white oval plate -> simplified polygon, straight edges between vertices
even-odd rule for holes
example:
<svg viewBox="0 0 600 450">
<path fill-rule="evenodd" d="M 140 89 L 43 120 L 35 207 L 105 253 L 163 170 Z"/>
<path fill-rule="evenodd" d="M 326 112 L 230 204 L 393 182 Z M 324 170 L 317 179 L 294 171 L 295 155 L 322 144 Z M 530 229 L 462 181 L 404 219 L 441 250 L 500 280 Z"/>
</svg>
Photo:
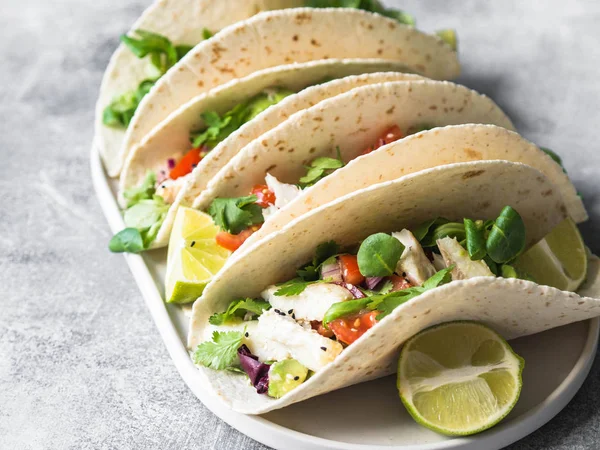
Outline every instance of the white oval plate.
<svg viewBox="0 0 600 450">
<path fill-rule="evenodd" d="M 321 396 L 260 416 L 248 416 L 233 412 L 202 386 L 201 379 L 186 351 L 187 318 L 182 307 L 165 304 L 162 299 L 164 267 L 166 260 L 166 249 L 147 252 L 143 255 L 124 254 L 126 259 L 164 342 L 177 368 L 185 382 L 206 407 L 231 426 L 250 437 L 270 447 L 289 450 L 320 449 L 360 450 L 373 449 L 423 450 L 456 449 L 470 450 L 485 448 L 489 450 L 499 449 L 522 438 L 547 422 L 566 406 L 580 388 L 590 369 L 595 355 L 600 327 L 600 319 L 576 323 L 512 341 L 511 345 L 526 361 L 521 397 L 511 414 L 499 425 L 483 433 L 468 438 L 447 438 L 421 427 L 412 420 L 400 402 L 392 376 L 350 387 Z M 99 200 L 112 232 L 120 231 L 124 225 L 115 197 L 115 183 L 106 176 L 97 151 L 93 146 L 91 158 L 92 179 Z"/>
</svg>

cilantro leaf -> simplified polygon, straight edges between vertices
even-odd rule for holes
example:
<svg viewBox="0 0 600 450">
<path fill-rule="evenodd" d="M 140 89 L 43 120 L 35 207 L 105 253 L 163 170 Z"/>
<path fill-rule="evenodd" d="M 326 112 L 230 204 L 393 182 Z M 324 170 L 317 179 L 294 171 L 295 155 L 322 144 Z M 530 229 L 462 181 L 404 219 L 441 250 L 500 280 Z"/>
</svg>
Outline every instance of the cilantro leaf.
<svg viewBox="0 0 600 450">
<path fill-rule="evenodd" d="M 305 188 L 315 184 L 326 176 L 330 174 L 334 171 L 344 166 L 341 156 L 339 147 L 336 146 L 337 158 L 319 157 L 313 160 L 307 168 L 307 174 L 299 179 L 301 188 Z"/>
<path fill-rule="evenodd" d="M 142 58 L 149 55 L 152 64 L 163 74 L 179 60 L 178 52 L 176 48 L 169 39 L 162 35 L 144 30 L 138 29 L 133 32 L 132 36 L 124 35 L 120 37 L 121 41 L 126 45 L 133 54 L 139 58 Z"/>
<path fill-rule="evenodd" d="M 103 124 L 111 127 L 120 128 L 126 128 L 131 121 L 139 104 L 144 96 L 148 93 L 158 79 L 146 79 L 139 84 L 138 88 L 116 97 L 112 101 L 103 111 Z"/>
<path fill-rule="evenodd" d="M 193 356 L 194 362 L 215 370 L 222 370 L 233 366 L 237 358 L 237 350 L 242 345 L 243 333 L 234 331 L 228 332 L 213 331 L 212 341 L 207 341 L 197 346 Z"/>
<path fill-rule="evenodd" d="M 124 189 L 123 196 L 127 201 L 127 207 L 130 207 L 142 200 L 148 199 L 152 199 L 156 190 L 155 188 L 156 180 L 156 176 L 154 172 L 148 171 L 145 178 L 139 186 L 135 186 L 125 190 Z"/>
<path fill-rule="evenodd" d="M 233 234 L 238 234 L 245 229 L 252 225 L 262 223 L 264 220 L 261 207 L 255 203 L 258 199 L 254 194 L 249 196 L 234 198 L 216 198 L 208 208 L 208 212 L 214 220 L 215 224 L 223 230 Z"/>
<path fill-rule="evenodd" d="M 193 131 L 190 135 L 190 139 L 194 148 L 197 148 L 203 145 L 208 147 L 213 148 L 242 126 L 242 125 L 251 120 L 270 106 L 277 103 L 294 92 L 277 88 L 273 88 L 259 94 L 237 105 L 230 110 L 224 113 L 222 117 L 216 112 L 211 110 L 200 115 L 207 128 L 202 131 Z"/>
<path fill-rule="evenodd" d="M 279 290 L 275 291 L 274 295 L 279 296 L 293 296 L 298 295 L 304 291 L 309 285 L 321 282 L 321 280 L 309 281 L 305 281 L 300 278 L 295 278 L 279 285 Z"/>
<path fill-rule="evenodd" d="M 314 256 L 312 262 L 304 266 L 297 270 L 298 277 L 305 281 L 315 281 L 319 279 L 319 268 L 326 260 L 338 254 L 339 252 L 339 245 L 333 240 L 331 241 L 323 242 L 316 247 Z"/>
<path fill-rule="evenodd" d="M 222 313 L 216 313 L 209 317 L 209 323 L 213 325 L 221 325 L 232 321 L 232 319 L 241 318 L 248 312 L 252 313 L 255 316 L 260 316 L 262 312 L 271 308 L 271 305 L 266 301 L 249 298 L 245 298 L 232 301 L 226 311 Z"/>
<path fill-rule="evenodd" d="M 125 228 L 112 237 L 109 243 L 109 251 L 116 253 L 124 252 L 133 253 L 138 253 L 144 250 L 144 244 L 143 239 L 139 230 L 135 228 Z"/>
<path fill-rule="evenodd" d="M 369 297 L 370 302 L 368 308 L 372 310 L 376 310 L 380 311 L 376 318 L 378 321 L 390 314 L 398 306 L 414 298 L 431 289 L 438 287 L 451 281 L 451 272 L 454 267 L 448 267 L 438 272 L 424 282 L 422 286 L 417 286 L 398 291 L 391 292 L 387 294 Z"/>
</svg>

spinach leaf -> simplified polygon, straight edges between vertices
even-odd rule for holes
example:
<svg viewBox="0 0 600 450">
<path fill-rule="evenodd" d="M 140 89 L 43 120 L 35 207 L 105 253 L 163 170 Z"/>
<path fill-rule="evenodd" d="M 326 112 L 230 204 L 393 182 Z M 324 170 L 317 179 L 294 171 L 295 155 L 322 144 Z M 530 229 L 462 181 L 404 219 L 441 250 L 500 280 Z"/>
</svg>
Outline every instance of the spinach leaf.
<svg viewBox="0 0 600 450">
<path fill-rule="evenodd" d="M 209 323 L 213 325 L 221 325 L 230 322 L 236 318 L 243 318 L 249 311 L 255 317 L 260 316 L 262 312 L 270 309 L 271 305 L 267 302 L 259 299 L 246 298 L 232 301 L 224 313 L 216 313 L 209 317 Z"/>
<path fill-rule="evenodd" d="M 524 223 L 520 215 L 511 206 L 505 206 L 496 220 L 489 233 L 486 243 L 487 253 L 493 261 L 500 264 L 509 262 L 518 256 L 524 250 L 526 243 L 526 232 Z"/>
<path fill-rule="evenodd" d="M 449 220 L 444 218 L 439 217 L 437 218 L 431 219 L 420 224 L 411 231 L 412 233 L 419 242 L 423 241 L 430 233 L 430 230 L 438 226 L 449 222 Z"/>
<path fill-rule="evenodd" d="M 258 224 L 263 222 L 262 208 L 256 203 L 257 198 L 254 194 L 249 196 L 234 198 L 216 198 L 208 208 L 208 212 L 214 220 L 215 224 L 223 230 L 233 234 L 238 234 L 245 229 L 253 225 Z"/>
<path fill-rule="evenodd" d="M 401 256 L 405 246 L 397 239 L 385 233 L 377 233 L 366 238 L 361 244 L 357 256 L 358 265 L 361 274 L 366 277 L 382 277 L 392 275 Z"/>
<path fill-rule="evenodd" d="M 313 185 L 334 171 L 344 166 L 341 156 L 339 147 L 336 147 L 337 154 L 337 158 L 319 157 L 312 161 L 309 166 L 306 166 L 307 170 L 307 174 L 299 179 L 301 188 L 305 188 Z"/>
<path fill-rule="evenodd" d="M 421 240 L 421 245 L 424 247 L 435 247 L 437 244 L 437 240 L 446 237 L 456 238 L 460 242 L 466 240 L 466 234 L 464 226 L 464 223 L 452 222 L 447 222 L 431 228 L 427 235 Z"/>
<path fill-rule="evenodd" d="M 466 248 L 472 261 L 484 259 L 487 253 L 486 248 L 486 241 L 484 224 L 482 220 L 475 221 L 465 218 L 464 221 L 464 226 L 466 237 Z"/>
</svg>

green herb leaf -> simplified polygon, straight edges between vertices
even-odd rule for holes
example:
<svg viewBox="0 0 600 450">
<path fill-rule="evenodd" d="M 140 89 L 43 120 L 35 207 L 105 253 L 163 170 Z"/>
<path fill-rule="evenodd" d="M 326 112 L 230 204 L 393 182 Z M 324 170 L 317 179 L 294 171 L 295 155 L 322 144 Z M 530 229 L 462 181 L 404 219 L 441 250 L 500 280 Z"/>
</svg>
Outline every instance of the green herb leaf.
<svg viewBox="0 0 600 450">
<path fill-rule="evenodd" d="M 305 281 L 300 278 L 295 278 L 291 280 L 281 284 L 278 290 L 274 292 L 274 295 L 279 296 L 293 296 L 298 295 L 304 291 L 308 285 L 314 284 L 320 282 L 320 280 L 312 281 Z"/>
<path fill-rule="evenodd" d="M 415 26 L 415 18 L 412 16 L 402 11 L 390 8 L 386 8 L 377 0 L 307 0 L 305 4 L 306 6 L 316 8 L 350 8 L 359 9 L 383 15 L 396 20 L 401 23 L 412 26 Z"/>
<path fill-rule="evenodd" d="M 365 239 L 360 246 L 357 256 L 359 269 L 361 274 L 366 277 L 380 277 L 392 275 L 401 256 L 405 246 L 397 239 L 385 233 L 378 233 L 370 236 Z"/>
<path fill-rule="evenodd" d="M 155 193 L 156 176 L 154 172 L 148 171 L 145 178 L 139 186 L 134 187 L 124 190 L 123 196 L 127 201 L 127 207 L 130 207 L 142 200 L 152 199 Z"/>
<path fill-rule="evenodd" d="M 422 247 L 435 247 L 437 244 L 437 240 L 446 237 L 456 238 L 459 242 L 466 240 L 466 235 L 464 225 L 463 223 L 453 222 L 448 222 L 443 224 L 433 227 L 421 242 Z"/>
<path fill-rule="evenodd" d="M 300 187 L 305 188 L 313 185 L 334 171 L 344 166 L 339 147 L 336 146 L 337 158 L 319 157 L 313 160 L 307 168 L 308 170 L 306 175 L 300 178 Z"/>
<path fill-rule="evenodd" d="M 338 254 L 339 252 L 339 246 L 336 242 L 332 240 L 320 244 L 316 247 L 314 256 L 312 262 L 297 270 L 298 277 L 305 281 L 315 281 L 319 279 L 319 270 L 322 264 L 328 259 Z"/>
<path fill-rule="evenodd" d="M 483 260 L 486 264 L 490 270 L 495 276 L 499 276 L 500 274 L 500 269 L 497 263 L 492 260 L 489 256 L 490 255 L 486 255 Z"/>
<path fill-rule="evenodd" d="M 465 218 L 464 221 L 464 227 L 466 235 L 466 248 L 472 261 L 484 259 L 487 253 L 486 248 L 486 241 L 484 224 L 482 220 L 475 221 Z"/>
<path fill-rule="evenodd" d="M 228 332 L 224 332 L 214 331 L 212 341 L 204 342 L 198 346 L 193 355 L 194 362 L 215 370 L 222 370 L 233 366 L 237 359 L 237 350 L 242 345 L 243 333 L 234 331 Z"/>
<path fill-rule="evenodd" d="M 135 228 L 125 228 L 112 237 L 109 243 L 109 251 L 117 253 L 127 252 L 130 253 L 139 253 L 145 249 L 143 239 L 139 230 Z"/>
<path fill-rule="evenodd" d="M 243 318 L 248 312 L 252 313 L 254 319 L 262 314 L 262 312 L 271 308 L 271 305 L 267 302 L 262 300 L 249 298 L 245 298 L 232 301 L 224 313 L 216 313 L 209 317 L 209 323 L 213 325 L 222 325 L 233 321 L 236 319 Z"/>
<path fill-rule="evenodd" d="M 255 195 L 235 198 L 216 198 L 209 207 L 208 211 L 217 226 L 226 231 L 232 234 L 237 234 L 249 227 L 263 222 L 262 208 L 256 203 L 257 199 Z"/>
<path fill-rule="evenodd" d="M 345 301 L 332 304 L 325 314 L 322 322 L 323 326 L 327 328 L 327 324 L 334 320 L 338 318 L 355 314 L 366 308 L 368 304 L 372 301 L 370 297 L 365 298 Z"/>
<path fill-rule="evenodd" d="M 540 147 L 540 149 L 553 159 L 556 163 L 560 165 L 563 170 L 565 174 L 567 173 L 565 168 L 564 167 L 562 159 L 559 155 L 550 149 L 544 147 Z"/>
<path fill-rule="evenodd" d="M 206 40 L 210 39 L 214 34 L 208 29 L 207 28 L 203 28 L 202 33 L 203 39 Z"/>
<path fill-rule="evenodd" d="M 132 36 L 122 35 L 120 39 L 130 50 L 134 55 L 140 58 L 150 55 L 152 64 L 163 74 L 179 60 L 178 53 L 176 48 L 169 39 L 164 36 L 144 30 L 135 30 L 132 34 Z"/>
<path fill-rule="evenodd" d="M 438 272 L 424 282 L 422 286 L 417 286 L 383 295 L 370 297 L 371 303 L 367 306 L 372 310 L 376 310 L 380 311 L 376 318 L 378 321 L 390 314 L 395 308 L 429 290 L 450 282 L 452 280 L 451 273 L 453 265 Z"/>
<path fill-rule="evenodd" d="M 270 106 L 275 104 L 293 93 L 292 91 L 278 88 L 271 88 L 255 96 L 248 100 L 237 105 L 227 112 L 221 117 L 217 112 L 213 111 L 204 112 L 201 117 L 207 128 L 202 131 L 193 131 L 190 135 L 190 139 L 195 149 L 203 145 L 213 148 L 246 123 L 255 117 Z"/>
<path fill-rule="evenodd" d="M 509 262 L 518 256 L 524 250 L 526 243 L 526 232 L 524 223 L 521 217 L 516 210 L 509 206 L 504 207 L 489 233 L 486 243 L 487 253 L 493 261 L 500 264 Z"/>
<path fill-rule="evenodd" d="M 146 79 L 140 83 L 137 89 L 116 97 L 103 111 L 103 124 L 115 128 L 126 128 L 132 119 L 138 106 L 142 99 L 150 90 L 157 80 L 155 79 Z"/>
</svg>

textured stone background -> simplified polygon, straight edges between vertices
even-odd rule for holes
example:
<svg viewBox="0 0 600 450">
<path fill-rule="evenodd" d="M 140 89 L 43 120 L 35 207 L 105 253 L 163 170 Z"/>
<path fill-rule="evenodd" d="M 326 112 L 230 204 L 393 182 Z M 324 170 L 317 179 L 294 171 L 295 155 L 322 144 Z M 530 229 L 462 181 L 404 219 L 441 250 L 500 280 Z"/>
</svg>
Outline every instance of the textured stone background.
<svg viewBox="0 0 600 450">
<path fill-rule="evenodd" d="M 149 2 L 141 0 L 19 0 L 2 0 L 0 16 L 0 149 L 2 156 L 0 181 L 0 449 L 147 449 L 151 448 L 264 449 L 211 415 L 184 385 L 169 358 L 122 256 L 106 252 L 110 234 L 90 184 L 88 154 L 92 137 L 93 108 L 101 76 L 120 33 L 127 29 Z M 409 0 L 402 7 L 418 16 L 421 29 L 456 27 L 459 31 L 464 83 L 493 97 L 510 114 L 523 135 L 560 153 L 593 218 L 581 228 L 594 251 L 600 252 L 600 198 L 600 157 L 597 137 L 600 96 L 600 3 L 593 0 L 559 1 Z M 575 399 L 554 420 L 510 449 L 588 449 L 600 447 L 600 359 Z"/>
</svg>

